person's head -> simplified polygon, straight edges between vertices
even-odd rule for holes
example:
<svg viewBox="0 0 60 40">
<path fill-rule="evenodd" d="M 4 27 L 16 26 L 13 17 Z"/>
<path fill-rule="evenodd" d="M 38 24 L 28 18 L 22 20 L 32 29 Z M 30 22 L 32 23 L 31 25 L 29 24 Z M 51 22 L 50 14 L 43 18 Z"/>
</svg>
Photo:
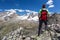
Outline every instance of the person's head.
<svg viewBox="0 0 60 40">
<path fill-rule="evenodd" d="M 43 3 L 42 8 L 46 8 L 46 5 L 44 4 Z"/>
</svg>

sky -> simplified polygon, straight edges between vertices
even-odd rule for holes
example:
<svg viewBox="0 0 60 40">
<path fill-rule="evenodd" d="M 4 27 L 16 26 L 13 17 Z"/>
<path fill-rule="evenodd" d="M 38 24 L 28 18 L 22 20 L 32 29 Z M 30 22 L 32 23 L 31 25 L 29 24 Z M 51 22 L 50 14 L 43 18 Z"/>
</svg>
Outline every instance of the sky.
<svg viewBox="0 0 60 40">
<path fill-rule="evenodd" d="M 38 12 L 42 7 L 43 4 L 46 4 L 46 8 L 51 12 L 60 12 L 60 7 L 59 3 L 60 5 L 60 0 L 0 0 L 0 11 L 7 9 L 19 9 L 26 10 L 30 10 Z"/>
</svg>

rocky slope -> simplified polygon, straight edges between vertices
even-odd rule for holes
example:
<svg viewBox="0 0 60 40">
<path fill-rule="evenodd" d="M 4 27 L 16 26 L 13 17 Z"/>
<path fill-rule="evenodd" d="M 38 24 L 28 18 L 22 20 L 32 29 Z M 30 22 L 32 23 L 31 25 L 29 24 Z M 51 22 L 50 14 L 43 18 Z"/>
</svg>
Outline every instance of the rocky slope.
<svg viewBox="0 0 60 40">
<path fill-rule="evenodd" d="M 14 12 L 12 13 L 13 12 L 9 12 L 6 14 L 1 14 L 2 16 L 0 18 L 1 22 L 0 20 L 0 32 L 1 36 L 0 34 L 0 40 L 24 40 L 22 39 L 27 40 L 36 40 L 35 36 L 37 35 L 38 30 L 38 26 L 39 22 L 38 24 L 38 18 L 37 14 L 32 13 L 32 14 L 20 16 L 18 15 Z M 56 37 L 54 37 L 57 33 L 57 39 L 60 38 L 60 33 L 59 35 L 60 31 L 60 14 L 53 14 L 52 16 L 47 19 L 49 19 L 48 22 L 48 26 L 50 31 L 51 29 L 50 33 L 51 31 L 53 35 L 52 35 L 55 40 Z M 49 39 L 50 40 L 50 38 L 49 33 L 44 31 L 44 32 L 41 36 L 41 37 L 37 39 L 39 40 L 46 40 Z M 21 29 L 22 27 L 22 31 L 21 33 Z M 4 11 L 4 13 L 5 13 L 5 12 Z M 4 22 L 3 23 L 3 21 L 4 21 Z M 58 26 L 57 27 L 57 25 L 58 25 Z M 44 29 L 44 28 L 43 27 L 43 29 Z M 55 33 L 56 33 L 56 34 L 55 35 Z M 48 34 L 48 35 L 47 36 L 47 34 Z M 46 36 L 46 39 L 45 38 Z"/>
<path fill-rule="evenodd" d="M 12 31 L 5 35 L 2 40 L 60 40 L 59 37 L 60 37 L 60 34 L 56 32 L 54 32 L 54 30 L 51 29 L 54 29 L 54 28 L 52 28 L 53 27 L 53 25 L 55 26 L 55 24 L 52 24 L 52 25 L 48 25 L 48 27 L 50 27 L 51 30 L 48 31 L 44 31 L 44 32 L 43 31 L 39 38 L 36 37 L 37 34 L 37 27 L 34 28 L 32 27 L 32 28 L 31 27 L 30 28 L 27 27 L 27 28 L 19 27 L 19 28 L 17 28 L 16 30 Z M 51 32 L 51 35 L 50 35 L 50 32 Z M 57 25 L 57 26 L 59 26 Z M 49 31 L 51 31 L 49 32 Z M 52 26 L 52 27 L 51 26 Z M 51 30 L 52 30 L 52 31 Z M 52 37 L 52 38 L 51 38 Z"/>
</svg>

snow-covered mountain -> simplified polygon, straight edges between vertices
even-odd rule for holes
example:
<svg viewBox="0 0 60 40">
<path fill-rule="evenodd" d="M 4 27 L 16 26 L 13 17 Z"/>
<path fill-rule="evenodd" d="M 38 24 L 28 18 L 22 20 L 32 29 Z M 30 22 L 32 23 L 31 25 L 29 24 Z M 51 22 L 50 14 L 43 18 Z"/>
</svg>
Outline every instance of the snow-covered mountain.
<svg viewBox="0 0 60 40">
<path fill-rule="evenodd" d="M 29 20 L 38 21 L 38 17 L 37 14 L 38 16 L 37 12 L 32 11 L 28 10 L 26 10 L 22 12 L 21 11 L 20 9 L 19 12 L 21 14 L 22 13 L 26 13 L 23 15 L 19 15 L 18 14 L 17 10 L 10 9 L 12 10 L 5 10 L 5 12 L 0 12 L 0 18 L 1 20 L 5 20 L 5 21 L 13 19 L 13 20 L 17 19 L 18 20 Z"/>
<path fill-rule="evenodd" d="M 14 12 L 8 11 L 6 12 L 1 12 L 0 15 L 0 19 L 6 21 L 16 17 L 17 16 L 19 16 Z"/>
<path fill-rule="evenodd" d="M 34 21 L 38 21 L 38 18 L 37 13 L 32 13 L 28 14 L 27 12 L 27 15 L 20 16 L 16 16 L 18 17 L 18 19 L 24 20 L 28 20 L 32 21 L 33 20 Z"/>
<path fill-rule="evenodd" d="M 10 9 L 10 10 L 5 10 L 4 12 L 0 12 L 0 21 L 9 21 L 10 20 L 11 21 L 15 20 L 15 21 L 18 21 L 18 20 L 38 21 L 38 12 L 32 11 L 31 10 L 19 10 L 19 9 Z M 56 20 L 54 19 L 57 16 L 57 20 L 59 20 L 60 14 L 57 13 L 57 14 L 53 13 L 50 18 L 49 18 L 51 23 L 51 19 L 53 20 Z M 19 15 L 19 14 L 23 14 L 23 15 Z M 55 14 L 54 16 L 53 14 Z M 18 13 L 20 13 L 18 14 Z M 52 18 L 51 18 L 52 17 Z"/>
</svg>

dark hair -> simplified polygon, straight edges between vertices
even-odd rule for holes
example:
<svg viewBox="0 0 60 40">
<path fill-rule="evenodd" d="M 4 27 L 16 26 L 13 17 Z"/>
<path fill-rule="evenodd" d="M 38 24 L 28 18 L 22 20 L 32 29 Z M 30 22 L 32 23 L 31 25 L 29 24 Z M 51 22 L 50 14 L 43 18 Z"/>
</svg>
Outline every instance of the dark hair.
<svg viewBox="0 0 60 40">
<path fill-rule="evenodd" d="M 42 7 L 43 8 L 47 8 L 45 6 L 47 5 L 43 4 Z"/>
</svg>

